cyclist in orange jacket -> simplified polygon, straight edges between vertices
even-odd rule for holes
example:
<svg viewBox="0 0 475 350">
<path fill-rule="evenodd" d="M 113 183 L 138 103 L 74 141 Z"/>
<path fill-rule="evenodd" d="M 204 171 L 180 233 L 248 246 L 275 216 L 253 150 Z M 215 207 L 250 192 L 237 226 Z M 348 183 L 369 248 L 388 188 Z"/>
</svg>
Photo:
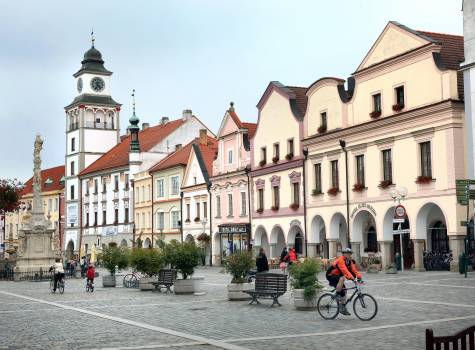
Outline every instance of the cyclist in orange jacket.
<svg viewBox="0 0 475 350">
<path fill-rule="evenodd" d="M 352 258 L 352 252 L 351 248 L 346 248 L 342 250 L 343 255 L 334 260 L 328 269 L 326 275 L 326 277 L 329 282 L 330 286 L 335 287 L 336 291 L 339 296 L 340 312 L 344 315 L 350 315 L 346 308 L 346 292 L 344 288 L 345 279 L 352 280 L 352 281 L 356 279 L 362 282 L 362 278 L 361 274 L 357 270 L 354 260 Z"/>
</svg>

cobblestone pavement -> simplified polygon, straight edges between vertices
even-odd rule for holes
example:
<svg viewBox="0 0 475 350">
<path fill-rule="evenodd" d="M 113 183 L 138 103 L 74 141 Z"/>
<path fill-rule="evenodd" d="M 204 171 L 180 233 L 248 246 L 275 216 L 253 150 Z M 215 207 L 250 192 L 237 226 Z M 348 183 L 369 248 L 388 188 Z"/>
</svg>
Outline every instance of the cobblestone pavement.
<svg viewBox="0 0 475 350">
<path fill-rule="evenodd" d="M 108 290 L 101 287 L 101 278 L 96 279 L 96 288 L 93 294 L 85 293 L 83 280 L 66 280 L 66 292 L 62 295 L 48 293 L 49 282 L 0 282 L 0 349 L 177 349 L 182 350 L 199 349 L 340 349 L 346 347 L 353 349 L 424 349 L 425 328 L 433 328 L 436 335 L 450 334 L 475 323 L 475 273 L 470 273 L 468 280 L 458 274 L 446 272 L 404 273 L 391 276 L 383 273 L 366 275 L 364 291 L 376 297 L 380 310 L 374 320 L 367 322 L 360 321 L 353 316 L 340 316 L 334 321 L 325 321 L 314 311 L 296 311 L 293 307 L 290 292 L 280 298 L 283 307 L 269 308 L 270 302 L 265 300 L 261 305 L 250 305 L 246 302 L 230 302 L 226 300 L 226 285 L 231 278 L 216 268 L 201 268 L 195 274 L 205 276 L 206 295 L 200 296 L 177 296 L 173 294 L 147 292 L 119 287 Z"/>
</svg>

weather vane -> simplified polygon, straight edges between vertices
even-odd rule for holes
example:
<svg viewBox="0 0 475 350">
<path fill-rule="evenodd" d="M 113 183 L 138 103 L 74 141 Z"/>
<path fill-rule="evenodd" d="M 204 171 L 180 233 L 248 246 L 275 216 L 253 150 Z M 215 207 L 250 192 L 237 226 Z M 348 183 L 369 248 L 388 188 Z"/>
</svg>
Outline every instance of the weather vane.
<svg viewBox="0 0 475 350">
<path fill-rule="evenodd" d="M 132 95 L 133 107 L 133 114 L 135 114 L 135 89 L 133 89 L 132 93 L 131 97 Z"/>
<path fill-rule="evenodd" d="M 92 27 L 91 35 L 92 47 L 94 47 L 94 43 L 95 41 L 93 28 Z"/>
</svg>

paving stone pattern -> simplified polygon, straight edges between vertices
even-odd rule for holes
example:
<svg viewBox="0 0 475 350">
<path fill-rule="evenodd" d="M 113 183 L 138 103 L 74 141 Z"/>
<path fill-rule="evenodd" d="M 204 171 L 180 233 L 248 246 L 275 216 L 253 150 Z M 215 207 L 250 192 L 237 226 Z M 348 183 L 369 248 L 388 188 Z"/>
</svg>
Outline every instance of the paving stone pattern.
<svg viewBox="0 0 475 350">
<path fill-rule="evenodd" d="M 201 268 L 195 274 L 205 276 L 206 295 L 201 296 L 168 294 L 135 290 L 120 287 L 107 289 L 101 287 L 101 278 L 96 279 L 96 288 L 93 294 L 85 293 L 84 280 L 66 280 L 66 292 L 62 295 L 50 294 L 48 282 L 0 282 L 0 349 L 180 349 L 212 350 L 225 348 L 246 349 L 338 349 L 346 347 L 353 349 L 423 349 L 426 328 L 433 328 L 436 335 L 448 335 L 475 323 L 475 274 L 471 273 L 467 280 L 458 274 L 446 272 L 404 273 L 391 276 L 383 273 L 365 275 L 366 285 L 363 289 L 377 298 L 379 309 L 377 317 L 369 322 L 361 322 L 354 316 L 340 316 L 334 321 L 323 320 L 316 311 L 294 311 L 290 292 L 280 298 L 283 307 L 269 308 L 270 301 L 265 301 L 260 305 L 250 305 L 246 302 L 229 302 L 226 298 L 226 285 L 231 279 L 217 268 Z M 146 329 L 151 325 L 156 329 Z M 201 337 L 198 341 L 193 336 Z"/>
</svg>

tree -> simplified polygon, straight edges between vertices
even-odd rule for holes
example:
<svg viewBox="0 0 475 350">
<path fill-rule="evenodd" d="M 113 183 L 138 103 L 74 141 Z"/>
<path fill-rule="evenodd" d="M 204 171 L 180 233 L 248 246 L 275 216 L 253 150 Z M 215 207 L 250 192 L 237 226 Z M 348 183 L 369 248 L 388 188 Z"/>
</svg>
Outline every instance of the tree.
<svg viewBox="0 0 475 350">
<path fill-rule="evenodd" d="M 20 198 L 21 191 L 23 187 L 21 183 L 16 179 L 0 179 L 0 215 L 3 216 L 3 225 L 4 241 L 5 239 L 5 213 L 12 212 L 18 209 L 20 202 Z"/>
</svg>

